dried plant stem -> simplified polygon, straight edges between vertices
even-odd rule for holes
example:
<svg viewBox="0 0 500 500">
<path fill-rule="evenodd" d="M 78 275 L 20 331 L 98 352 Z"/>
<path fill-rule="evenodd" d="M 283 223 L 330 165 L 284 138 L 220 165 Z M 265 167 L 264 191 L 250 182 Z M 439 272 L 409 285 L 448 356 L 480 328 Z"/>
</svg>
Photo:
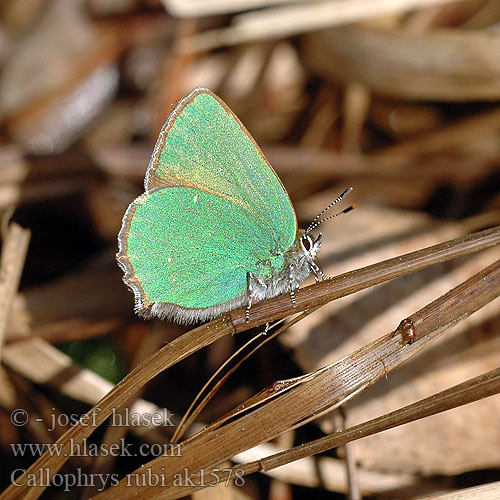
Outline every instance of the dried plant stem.
<svg viewBox="0 0 500 500">
<path fill-rule="evenodd" d="M 432 332 L 449 327 L 471 314 L 500 295 L 500 259 L 480 272 L 412 315 L 402 321 L 397 331 L 408 336 L 408 341 L 412 342 Z"/>
<path fill-rule="evenodd" d="M 499 260 L 411 316 L 415 322 L 418 340 L 425 336 L 448 328 L 460 320 L 468 316 L 500 295 L 500 260 Z M 368 430 L 374 421 L 382 425 L 369 433 L 380 432 L 394 426 L 395 421 L 399 425 L 443 411 L 495 394 L 500 391 L 500 368 L 401 409 L 369 422 L 332 435 L 339 436 L 350 431 L 354 436 L 357 432 L 364 433 L 356 438 L 363 437 L 370 434 L 364 434 L 365 426 Z M 464 294 L 470 295 L 472 301 L 464 300 Z M 317 441 L 335 439 L 330 436 Z M 394 333 L 401 333 L 405 336 L 399 329 Z"/>
<path fill-rule="evenodd" d="M 163 331 L 159 328 L 153 328 L 158 324 L 153 322 L 149 335 L 144 337 L 132 363 L 132 367 L 138 366 L 139 364 L 150 356 L 152 352 L 155 352 L 162 343 L 163 337 Z M 125 437 L 128 431 L 131 430 L 129 426 L 109 426 L 106 430 L 102 439 L 101 443 L 108 447 L 120 442 L 121 439 Z M 110 454 L 109 456 L 103 455 L 98 455 L 93 461 L 90 474 L 107 473 L 112 473 L 113 468 L 117 457 Z M 115 408 L 115 413 L 118 415 L 126 422 L 125 412 L 130 408 L 132 402 L 137 401 L 143 394 L 145 386 L 135 393 L 125 406 L 119 408 Z M 92 486 L 87 486 L 80 497 L 80 500 L 85 500 L 91 497 L 98 489 Z"/>
<path fill-rule="evenodd" d="M 3 246 L 0 267 L 0 360 L 2 355 L 2 348 L 13 300 L 17 292 L 24 264 L 30 238 L 30 231 L 22 228 L 13 222 L 7 230 Z"/>
<path fill-rule="evenodd" d="M 265 343 L 269 340 L 263 337 L 264 333 L 260 332 L 252 338 L 230 356 L 209 379 L 200 390 L 189 406 L 182 418 L 170 440 L 174 444 L 178 442 L 186 430 L 194 421 L 199 414 L 230 376 L 245 360 Z M 249 352 L 245 353 L 253 343 L 259 341 Z M 237 358 L 238 362 L 234 363 Z"/>
</svg>

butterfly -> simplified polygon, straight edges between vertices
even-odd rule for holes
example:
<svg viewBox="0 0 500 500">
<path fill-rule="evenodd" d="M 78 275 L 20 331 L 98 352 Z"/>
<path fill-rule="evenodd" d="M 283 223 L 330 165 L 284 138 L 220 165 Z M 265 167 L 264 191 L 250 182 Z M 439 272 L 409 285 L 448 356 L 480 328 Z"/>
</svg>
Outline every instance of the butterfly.
<svg viewBox="0 0 500 500">
<path fill-rule="evenodd" d="M 350 192 L 349 188 L 316 217 L 306 230 L 298 229 L 296 214 L 284 186 L 245 127 L 224 102 L 207 88 L 197 87 L 182 99 L 169 116 L 160 133 L 147 169 L 144 184 L 145 192 L 131 203 L 124 216 L 118 239 L 117 261 L 124 273 L 123 280 L 134 293 L 136 313 L 147 318 L 155 316 L 185 324 L 213 319 L 223 313 L 245 305 L 247 322 L 253 302 L 288 292 L 295 307 L 294 290 L 312 273 L 317 280 L 326 278 L 316 258 L 321 246 L 321 234 L 314 239 L 309 232 L 326 219 L 318 220 L 321 215 Z M 349 207 L 335 216 L 355 208 Z"/>
</svg>

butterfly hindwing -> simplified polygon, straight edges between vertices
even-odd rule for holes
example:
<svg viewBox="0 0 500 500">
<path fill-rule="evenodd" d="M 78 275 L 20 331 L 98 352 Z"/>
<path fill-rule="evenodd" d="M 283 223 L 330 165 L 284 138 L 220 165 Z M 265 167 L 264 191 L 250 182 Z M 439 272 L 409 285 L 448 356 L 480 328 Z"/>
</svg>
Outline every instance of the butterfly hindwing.
<svg viewBox="0 0 500 500">
<path fill-rule="evenodd" d="M 174 187 L 154 190 L 140 197 L 132 204 L 127 213 L 128 223 L 124 225 L 121 236 L 123 243 L 121 263 L 125 262 L 129 272 L 128 280 L 139 298 L 138 311 L 147 315 L 148 308 L 153 304 L 170 303 L 189 309 L 207 308 L 235 300 L 245 295 L 247 288 L 247 272 L 259 273 L 258 262 L 266 260 L 274 243 L 266 226 L 250 212 L 239 205 L 210 193 L 191 188 Z"/>
</svg>

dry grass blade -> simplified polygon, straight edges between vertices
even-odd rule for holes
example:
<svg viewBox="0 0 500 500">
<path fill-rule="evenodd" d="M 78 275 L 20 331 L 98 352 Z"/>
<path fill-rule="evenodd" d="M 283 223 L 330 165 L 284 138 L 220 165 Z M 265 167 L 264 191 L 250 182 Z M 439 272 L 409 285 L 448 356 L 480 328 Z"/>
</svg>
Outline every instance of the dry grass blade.
<svg viewBox="0 0 500 500">
<path fill-rule="evenodd" d="M 0 266 L 0 274 L 1 278 L 0 289 L 0 297 L 2 298 L 0 304 L 0 358 L 1 360 L 3 342 L 13 300 L 17 291 L 23 268 L 30 237 L 30 231 L 23 229 L 18 225 L 13 223 L 8 229 L 6 233 L 2 251 Z"/>
<path fill-rule="evenodd" d="M 287 295 L 256 304 L 252 310 L 250 322 L 246 324 L 244 308 L 192 330 L 168 344 L 140 365 L 111 390 L 97 405 L 101 409 L 95 423 L 99 425 L 109 417 L 113 408 L 122 406 L 142 387 L 151 379 L 174 364 L 225 335 L 236 333 L 297 312 L 319 306 L 332 300 L 426 267 L 495 245 L 500 242 L 500 228 L 493 228 L 366 267 L 308 287 L 296 294 L 297 308 L 293 308 Z M 49 470 L 51 476 L 57 472 L 67 460 L 72 444 L 82 443 L 96 428 L 77 424 L 66 432 L 58 441 L 62 446 L 61 456 L 42 455 L 22 476 L 41 469 Z M 389 339 L 387 344 L 377 355 L 375 359 L 370 358 L 371 367 L 367 367 L 368 380 L 375 380 L 386 372 L 386 366 L 380 360 L 383 352 L 401 352 L 399 340 Z M 38 498 L 45 488 L 41 486 L 30 488 L 26 485 L 15 487 L 11 485 L 0 495 L 0 499 Z M 291 411 L 298 408 L 296 402 L 307 397 L 308 385 L 324 383 L 316 380 L 295 389 L 301 394 L 292 391 L 272 401 L 273 405 L 292 394 Z M 283 422 L 274 415 L 270 435 L 263 435 L 257 442 L 266 440 L 297 422 Z M 341 393 L 332 392 L 326 400 L 325 408 L 346 397 L 341 378 L 327 382 L 343 389 Z M 257 409 L 252 415 L 258 421 L 265 416 L 267 407 Z M 412 353 L 426 342 L 426 336 L 404 352 Z M 316 412 L 317 408 L 313 405 L 309 409 L 298 406 L 304 411 L 303 418 Z M 215 464 L 241 450 L 235 449 L 233 453 L 220 459 Z M 256 431 L 258 436 L 262 430 L 260 423 Z M 360 351 L 352 355 L 357 359 Z M 231 437 L 238 442 L 238 436 Z M 340 377 L 337 372 L 333 377 Z M 19 483 L 24 482 L 21 476 Z M 330 399 L 336 395 L 338 399 Z M 206 459 L 211 455 L 207 452 Z M 358 370 L 359 366 L 352 364 Z"/>
<path fill-rule="evenodd" d="M 2 362 L 11 369 L 36 384 L 46 385 L 75 400 L 94 405 L 112 389 L 113 384 L 95 372 L 77 365 L 71 358 L 49 343 L 39 337 L 30 337 L 30 338 L 13 341 L 4 346 Z M 134 409 L 139 413 L 158 411 L 158 407 L 143 400 L 141 404 Z"/>
<path fill-rule="evenodd" d="M 163 338 L 161 329 L 154 328 L 154 324 L 149 336 L 143 338 L 135 357 L 133 365 L 137 366 L 145 359 L 157 350 L 161 346 Z M 117 426 L 109 425 L 105 432 L 101 442 L 106 447 L 119 446 L 119 444 L 129 431 L 133 431 L 135 426 Z M 112 473 L 117 456 L 98 455 L 94 460 L 92 464 L 92 474 L 105 473 Z M 126 412 L 130 411 L 131 403 L 136 403 L 144 391 L 145 387 L 144 385 L 127 403 L 125 407 L 115 409 L 115 413 L 125 422 L 127 421 Z M 93 495 L 98 488 L 88 485 L 81 496 L 81 500 L 85 500 Z"/>
<path fill-rule="evenodd" d="M 396 411 L 500 366 L 499 297 L 461 321 L 497 291 L 497 281 L 487 268 L 500 257 L 500 0 L 5 0 L 0 5 L 0 499 L 61 497 L 66 484 L 80 497 L 172 497 L 190 492 L 182 487 L 170 488 L 171 475 L 188 471 L 187 481 L 198 473 L 242 464 L 261 465 L 262 458 Z M 185 166 L 208 165 L 213 176 L 203 180 L 187 169 L 186 185 L 204 191 L 205 180 L 218 192 L 234 192 L 229 202 L 242 220 L 235 232 L 223 213 L 199 204 L 185 212 L 187 224 L 177 224 L 171 237 L 200 256 L 188 270 L 195 277 L 184 287 L 186 260 L 168 259 L 164 246 L 155 246 L 158 221 L 171 228 L 170 211 L 154 203 L 148 206 L 159 216 L 146 222 L 128 211 L 143 236 L 126 252 L 147 295 L 163 295 L 161 281 L 175 282 L 179 305 L 196 297 L 203 306 L 237 292 L 223 267 L 211 296 L 191 293 L 221 263 L 228 247 L 241 249 L 259 269 L 269 237 L 256 229 L 264 224 L 281 242 L 289 239 L 280 223 L 283 208 L 280 189 L 267 199 L 247 169 L 267 169 L 241 157 L 240 144 L 252 148 L 256 141 L 288 194 L 298 225 L 303 228 L 346 187 L 353 186 L 353 195 L 338 210 L 354 203 L 359 209 L 335 223 L 325 225 L 319 261 L 324 275 L 334 277 L 315 284 L 313 274 L 296 291 L 296 308 L 288 294 L 253 303 L 246 323 L 244 307 L 208 323 L 182 326 L 159 320 L 145 321 L 134 313 L 134 296 L 116 262 L 117 238 L 128 206 L 144 192 L 144 177 L 153 151 L 167 177 Z M 355 460 L 345 446 L 233 481 L 246 466 L 231 469 L 230 487 L 206 488 L 195 497 L 311 497 L 334 495 L 408 499 L 500 480 L 500 397 L 492 397 L 348 443 L 355 450 Z M 231 108 L 249 134 L 240 134 L 236 126 L 229 148 L 220 148 L 231 120 L 213 121 L 204 112 L 207 102 L 170 115 L 183 96 L 196 87 L 209 88 Z M 192 209 L 215 238 L 225 235 L 214 247 L 196 237 L 188 220 Z M 158 135 L 165 122 L 174 148 L 164 150 Z M 274 326 L 241 350 L 240 347 L 257 333 Z M 17 415 L 27 414 L 26 426 L 17 425 Z M 245 265 L 232 250 L 230 263 Z M 482 270 L 486 273 L 477 281 L 465 282 Z M 273 254 L 270 265 L 273 268 L 282 264 Z M 228 174 L 226 155 L 236 167 Z"/>
<path fill-rule="evenodd" d="M 412 344 L 408 346 L 405 332 L 399 329 L 367 345 L 350 355 L 316 372 L 305 379 L 305 383 L 298 384 L 289 389 L 287 385 L 280 395 L 267 403 L 219 428 L 209 427 L 183 443 L 179 456 L 159 457 L 131 474 L 118 485 L 96 496 L 100 499 L 131 498 L 134 494 L 129 485 L 140 484 L 152 484 L 144 479 L 158 475 L 165 479 L 161 486 L 146 486 L 142 492 L 150 498 L 178 498 L 190 493 L 190 488 L 179 488 L 175 481 L 189 463 L 190 474 L 215 466 L 240 451 L 272 438 L 284 431 L 317 417 L 321 413 L 341 404 L 374 383 L 388 372 L 421 350 L 457 321 L 466 317 L 500 295 L 500 260 L 412 315 L 426 331 Z M 496 370 L 441 394 L 412 405 L 410 410 L 401 411 L 398 422 L 403 423 L 435 413 L 500 392 L 500 370 Z M 371 433 L 386 429 L 395 424 L 395 414 L 391 413 L 366 425 Z M 335 435 L 358 437 L 362 435 L 357 426 L 356 431 L 346 430 Z M 308 454 L 300 455 L 302 449 L 311 450 L 310 444 L 294 451 L 293 459 L 298 459 Z M 274 466 L 272 460 L 266 466 L 259 460 L 254 471 Z M 470 302 L 461 300 L 465 290 L 475 298 Z M 441 314 L 443 306 L 450 310 L 445 315 Z M 317 441 L 324 443 L 327 437 Z"/>
<path fill-rule="evenodd" d="M 268 338 L 262 338 L 265 333 L 261 332 L 253 337 L 239 349 L 230 356 L 208 380 L 191 403 L 182 418 L 170 440 L 171 443 L 177 443 L 184 433 L 195 420 L 204 408 L 230 376 L 248 357 L 268 341 Z M 253 343 L 259 341 L 249 352 L 245 353 Z M 233 362 L 237 359 L 236 363 Z"/>
<path fill-rule="evenodd" d="M 327 456 L 313 456 L 267 472 L 265 476 L 290 484 L 295 484 L 314 488 L 321 487 L 329 491 L 348 493 L 348 485 L 345 464 L 343 460 Z M 358 482 L 363 495 L 372 495 L 401 489 L 415 484 L 415 479 L 413 475 L 401 472 L 395 473 L 379 472 L 360 467 L 357 471 Z M 274 443 L 263 443 L 255 447 L 240 453 L 233 458 L 234 462 L 243 464 L 256 461 L 263 457 L 273 455 L 285 449 Z M 423 482 L 422 478 L 418 478 L 419 484 Z"/>
<path fill-rule="evenodd" d="M 429 333 L 451 326 L 458 321 L 468 316 L 495 298 L 500 294 L 500 260 L 490 266 L 455 288 L 451 291 L 402 321 L 397 330 L 411 342 L 423 337 Z"/>
<path fill-rule="evenodd" d="M 59 393 L 75 400 L 94 405 L 113 389 L 113 384 L 95 372 L 77 365 L 71 358 L 49 343 L 38 337 L 32 337 L 8 343 L 4 348 L 2 361 L 4 365 L 24 378 L 37 384 L 50 387 Z M 161 414 L 165 411 L 146 399 L 138 399 L 131 406 L 128 402 L 129 413 L 139 416 Z M 147 439 L 152 427 L 134 426 L 130 429 L 137 435 Z"/>
<path fill-rule="evenodd" d="M 0 361 L 5 357 L 5 348 L 4 344 L 6 336 L 6 332 L 12 309 L 13 302 L 17 293 L 24 265 L 30 238 L 30 231 L 22 228 L 13 222 L 9 227 L 2 228 L 4 239 L 0 264 Z M 3 368 L 4 367 L 0 367 L 0 383 L 2 395 L 0 398 L 0 404 L 7 408 L 13 406 L 15 401 L 15 390 Z M 8 211 L 3 222 L 7 222 L 8 216 L 10 211 Z"/>
</svg>

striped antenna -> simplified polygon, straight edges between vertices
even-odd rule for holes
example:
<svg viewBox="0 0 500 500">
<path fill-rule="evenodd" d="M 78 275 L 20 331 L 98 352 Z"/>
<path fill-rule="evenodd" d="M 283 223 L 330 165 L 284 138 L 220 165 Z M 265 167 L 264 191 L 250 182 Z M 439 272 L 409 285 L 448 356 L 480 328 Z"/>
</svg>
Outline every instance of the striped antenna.
<svg viewBox="0 0 500 500">
<path fill-rule="evenodd" d="M 350 187 L 347 189 L 316 216 L 306 230 L 304 234 L 307 234 L 318 226 L 322 223 L 339 215 L 347 213 L 355 208 L 355 204 L 337 213 L 320 220 L 318 220 L 321 216 L 333 206 L 338 203 L 346 197 L 354 188 Z"/>
</svg>

